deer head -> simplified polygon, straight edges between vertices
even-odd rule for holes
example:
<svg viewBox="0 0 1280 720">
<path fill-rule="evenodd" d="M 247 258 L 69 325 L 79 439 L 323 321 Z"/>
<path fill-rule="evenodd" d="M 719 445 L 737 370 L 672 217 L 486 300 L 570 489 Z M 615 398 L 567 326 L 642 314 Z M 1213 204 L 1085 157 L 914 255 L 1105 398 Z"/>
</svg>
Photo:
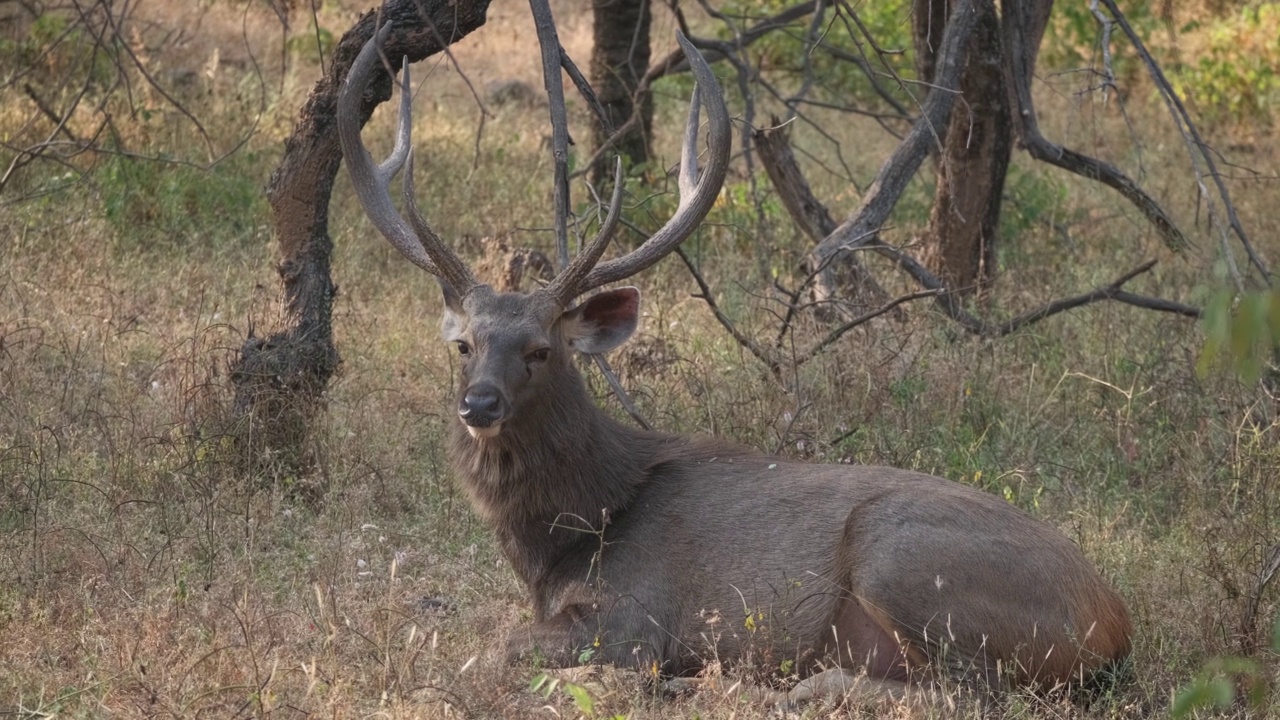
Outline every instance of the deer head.
<svg viewBox="0 0 1280 720">
<path fill-rule="evenodd" d="M 549 284 L 531 293 L 499 293 L 477 280 L 463 261 L 439 238 L 419 211 L 414 200 L 409 72 L 406 60 L 401 75 L 401 104 L 394 149 L 386 160 L 375 166 L 359 135 L 358 107 L 391 26 L 383 26 L 364 47 L 352 66 L 338 101 L 338 127 L 345 160 L 360 202 L 377 229 L 412 262 L 438 277 L 444 296 L 443 338 L 456 346 L 462 360 L 462 381 L 457 402 L 457 416 L 474 438 L 497 438 L 505 426 L 530 418 L 530 409 L 548 401 L 548 394 L 561 378 L 573 373 L 572 353 L 603 353 L 625 342 L 637 327 L 640 292 L 631 287 L 602 292 L 575 306 L 573 301 L 585 292 L 629 277 L 655 264 L 693 233 L 714 203 L 726 174 L 730 145 L 730 124 L 723 97 L 707 62 L 682 34 L 676 33 L 696 79 L 683 146 L 679 177 L 679 205 L 670 220 L 639 247 L 621 257 L 601 261 L 618 223 L 624 183 L 619 162 L 610 208 L 598 234 Z M 699 174 L 697 153 L 700 105 L 705 104 L 709 120 L 707 167 Z M 396 210 L 388 189 L 391 178 L 405 166 L 404 193 L 408 222 Z"/>
</svg>

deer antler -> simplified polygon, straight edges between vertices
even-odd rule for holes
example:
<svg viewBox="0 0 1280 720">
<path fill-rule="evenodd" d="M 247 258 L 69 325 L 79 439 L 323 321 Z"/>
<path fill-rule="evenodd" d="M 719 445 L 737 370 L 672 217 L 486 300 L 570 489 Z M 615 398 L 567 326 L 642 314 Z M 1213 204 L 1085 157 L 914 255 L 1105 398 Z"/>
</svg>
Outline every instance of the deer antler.
<svg viewBox="0 0 1280 720">
<path fill-rule="evenodd" d="M 709 211 L 722 186 L 727 170 L 731 142 L 729 117 L 718 85 L 708 64 L 681 32 L 676 36 L 689 61 L 696 81 L 685 134 L 679 177 L 680 203 L 671 219 L 638 248 L 625 256 L 596 265 L 607 247 L 618 224 L 622 201 L 623 179 L 621 163 L 616 167 L 614 192 L 605 221 L 596 237 L 544 291 L 564 306 L 585 291 L 629 277 L 653 265 L 691 235 Z M 385 25 L 366 43 L 352 65 L 337 103 L 338 130 L 343 152 L 359 200 L 374 225 L 410 261 L 441 279 L 461 297 L 479 284 L 472 272 L 431 228 L 416 207 L 414 196 L 408 59 L 401 72 L 401 104 L 394 149 L 387 159 L 376 167 L 361 140 L 358 117 L 362 95 L 369 82 L 381 46 L 390 33 L 391 25 Z M 709 163 L 699 177 L 697 151 L 700 106 L 704 101 L 708 111 Z M 388 193 L 389 180 L 407 164 L 403 191 L 411 227 L 397 211 Z"/>
<path fill-rule="evenodd" d="M 579 286 L 601 257 L 609 244 L 619 221 L 623 195 L 624 183 L 622 161 L 618 157 L 615 168 L 614 190 L 607 215 L 598 233 L 588 246 L 579 253 L 564 270 L 557 275 L 543 290 L 558 300 L 561 305 L 567 306 L 580 294 L 591 288 Z"/>
<path fill-rule="evenodd" d="M 479 283 L 469 269 L 429 226 L 412 200 L 411 99 L 407 57 L 403 64 L 401 82 L 401 103 L 395 143 L 392 153 L 376 168 L 369 153 L 362 143 L 358 118 L 361 100 L 380 54 L 379 49 L 392 30 L 389 24 L 380 28 L 372 39 L 366 42 L 350 69 L 338 100 L 337 115 L 339 138 L 356 193 L 369 218 L 390 243 L 415 264 L 438 277 L 462 298 Z M 412 227 L 405 223 L 392 202 L 388 188 L 390 180 L 408 161 L 409 167 L 405 179 L 405 191 Z"/>
<path fill-rule="evenodd" d="M 677 39 L 689 62 L 696 81 L 686 128 L 678 183 L 680 195 L 678 208 L 670 220 L 639 247 L 626 255 L 600 264 L 561 294 L 571 298 L 591 289 L 629 277 L 653 265 L 691 235 L 708 213 L 720 191 L 727 171 L 731 142 L 730 121 L 719 86 L 707 62 L 681 32 L 677 31 Z M 700 100 L 705 101 L 708 117 L 708 163 L 700 177 L 698 171 L 697 148 Z"/>
</svg>

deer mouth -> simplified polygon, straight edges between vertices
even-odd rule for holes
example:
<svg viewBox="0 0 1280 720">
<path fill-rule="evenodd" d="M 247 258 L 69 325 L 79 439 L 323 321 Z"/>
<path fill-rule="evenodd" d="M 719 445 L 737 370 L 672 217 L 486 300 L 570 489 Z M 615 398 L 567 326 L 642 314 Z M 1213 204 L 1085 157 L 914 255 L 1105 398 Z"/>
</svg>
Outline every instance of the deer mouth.
<svg viewBox="0 0 1280 720">
<path fill-rule="evenodd" d="M 474 439 L 490 439 L 495 437 L 501 432 L 501 423 L 494 423 L 483 427 L 479 427 L 463 421 L 468 432 Z"/>
</svg>

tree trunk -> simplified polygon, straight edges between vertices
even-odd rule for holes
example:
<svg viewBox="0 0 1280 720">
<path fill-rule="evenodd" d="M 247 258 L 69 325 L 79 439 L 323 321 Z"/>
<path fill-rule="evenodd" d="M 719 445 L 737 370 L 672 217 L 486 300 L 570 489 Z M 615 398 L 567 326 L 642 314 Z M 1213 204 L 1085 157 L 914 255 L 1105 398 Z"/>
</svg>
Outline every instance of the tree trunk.
<svg viewBox="0 0 1280 720">
<path fill-rule="evenodd" d="M 651 54 L 650 41 L 651 10 L 649 0 L 593 0 L 594 44 L 591 65 L 591 82 L 606 113 L 606 122 L 593 116 L 592 132 L 594 146 L 599 147 L 637 111 L 633 103 L 635 91 L 648 68 Z M 653 105 L 651 95 L 646 92 L 641 102 L 639 124 L 614 144 L 614 148 L 630 164 L 644 163 L 649 159 Z M 592 169 L 592 179 L 607 179 L 611 174 L 612 162 L 599 162 Z"/>
<path fill-rule="evenodd" d="M 336 129 L 336 100 L 352 62 L 379 23 L 392 23 L 395 28 L 384 48 L 387 57 L 396 59 L 407 55 L 412 63 L 439 52 L 484 24 L 489 0 L 390 0 L 379 10 L 365 13 L 337 44 L 327 74 L 315 84 L 286 143 L 283 157 L 266 188 L 282 256 L 278 268 L 283 290 L 283 328 L 268 337 L 257 337 L 251 331 L 231 369 L 236 416 L 248 423 L 238 435 L 247 443 L 250 462 L 262 469 L 261 459 L 272 458 L 267 468 L 293 475 L 307 466 L 306 440 L 313 417 L 323 406 L 322 395 L 341 361 L 332 336 L 331 310 L 337 291 L 330 274 L 332 242 L 328 232 L 329 199 L 342 156 Z M 360 125 L 364 124 L 377 106 L 391 97 L 391 76 L 379 70 L 361 105 Z"/>
<path fill-rule="evenodd" d="M 780 125 L 775 116 L 773 126 L 752 132 L 754 148 L 782 204 L 804 233 L 816 244 L 834 232 L 837 226 L 828 209 L 815 195 L 802 173 L 791 146 L 787 127 Z M 828 302 L 821 302 L 815 291 L 810 294 L 817 305 L 817 316 L 824 320 L 850 320 L 873 307 L 886 304 L 891 298 L 857 258 L 852 256 L 832 269 L 833 286 L 838 290 L 836 296 L 824 298 Z M 899 307 L 892 311 L 894 319 L 901 320 L 906 317 Z"/>
<path fill-rule="evenodd" d="M 938 160 L 935 199 L 928 227 L 923 234 L 923 260 L 954 291 L 970 291 L 989 282 L 996 268 L 996 245 L 1005 178 L 1012 151 L 1012 119 L 1010 115 L 1000 28 L 993 0 L 976 2 L 977 23 L 966 50 L 960 86 L 962 102 L 956 104 L 941 140 L 942 146 Z M 940 21 L 947 0 L 916 0 L 914 29 L 918 68 L 923 72 L 932 72 Z M 932 81 L 932 74 L 921 78 Z"/>
<path fill-rule="evenodd" d="M 813 249 L 810 266 L 819 270 L 816 280 L 816 295 L 820 301 L 837 297 L 839 292 L 833 268 L 848 259 L 858 247 L 880 247 L 879 232 L 910 181 L 915 175 L 935 141 L 937 128 L 947 126 L 961 81 L 965 52 L 975 31 L 978 14 L 974 8 L 985 0 L 955 0 L 953 14 L 947 23 L 936 55 L 933 85 L 941 90 L 931 93 L 920 105 L 920 116 L 910 131 L 882 166 L 870 186 L 864 191 L 861 206 Z M 950 304 L 955 300 L 948 295 L 939 298 L 939 302 Z M 882 252 L 889 253 L 893 250 L 881 247 Z M 920 268 L 933 279 L 932 273 Z"/>
</svg>

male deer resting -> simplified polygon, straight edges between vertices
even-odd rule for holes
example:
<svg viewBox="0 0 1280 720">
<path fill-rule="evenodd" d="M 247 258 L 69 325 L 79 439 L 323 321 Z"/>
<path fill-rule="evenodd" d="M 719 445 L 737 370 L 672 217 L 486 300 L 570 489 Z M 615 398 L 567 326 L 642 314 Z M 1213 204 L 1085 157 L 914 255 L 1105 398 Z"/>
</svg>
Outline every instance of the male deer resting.
<svg viewBox="0 0 1280 720">
<path fill-rule="evenodd" d="M 730 118 L 706 60 L 680 36 L 696 79 L 679 176 L 680 204 L 670 221 L 639 248 L 618 259 L 599 262 L 618 218 L 621 195 L 617 190 L 600 234 L 548 285 L 530 294 L 500 293 L 481 283 L 421 217 L 413 201 L 409 92 L 406 66 L 395 150 L 375 168 L 360 138 L 357 112 L 387 28 L 360 52 L 339 101 L 338 121 L 344 155 L 360 201 L 375 226 L 410 260 L 438 277 L 444 296 L 443 336 L 461 355 L 461 379 L 448 447 L 453 471 L 531 595 L 536 622 L 508 638 L 508 658 L 537 655 L 550 667 L 569 667 L 589 660 L 627 666 L 668 677 L 693 674 L 711 657 L 727 661 L 750 657 L 812 670 L 823 666 L 878 688 L 902 689 L 953 676 L 1042 688 L 1083 680 L 1130 653 L 1131 623 L 1123 602 L 1068 538 L 996 497 L 944 479 L 892 468 L 807 464 L 766 456 L 726 441 L 642 431 L 619 423 L 594 405 L 575 366 L 574 353 L 605 353 L 626 341 L 638 325 L 639 292 L 629 287 L 599 292 L 574 307 L 576 297 L 650 267 L 689 236 L 708 212 L 724 179 L 730 148 Z M 697 165 L 700 96 L 709 116 L 709 163 L 699 177 Z M 392 203 L 387 184 L 405 161 L 406 224 Z"/>
</svg>

